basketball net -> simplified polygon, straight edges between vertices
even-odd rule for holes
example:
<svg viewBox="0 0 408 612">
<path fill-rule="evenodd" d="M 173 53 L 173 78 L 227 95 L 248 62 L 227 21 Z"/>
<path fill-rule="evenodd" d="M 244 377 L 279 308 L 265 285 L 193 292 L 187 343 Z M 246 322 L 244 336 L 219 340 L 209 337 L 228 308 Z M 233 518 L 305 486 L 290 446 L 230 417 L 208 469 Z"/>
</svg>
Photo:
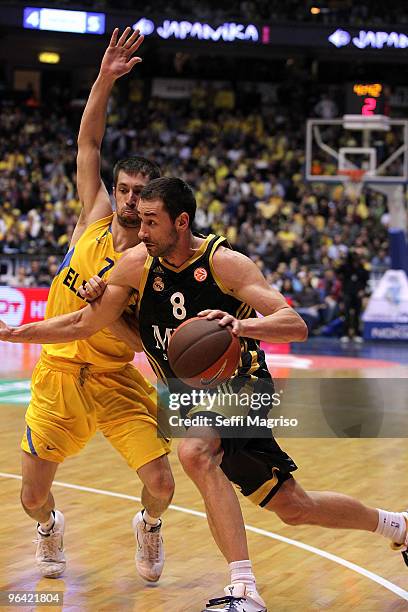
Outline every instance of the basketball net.
<svg viewBox="0 0 408 612">
<path fill-rule="evenodd" d="M 344 193 L 350 200 L 359 201 L 364 183 L 363 178 L 367 171 L 360 169 L 345 169 L 341 170 L 337 170 L 339 174 L 344 176 L 344 182 L 343 180 L 344 189 Z"/>
</svg>

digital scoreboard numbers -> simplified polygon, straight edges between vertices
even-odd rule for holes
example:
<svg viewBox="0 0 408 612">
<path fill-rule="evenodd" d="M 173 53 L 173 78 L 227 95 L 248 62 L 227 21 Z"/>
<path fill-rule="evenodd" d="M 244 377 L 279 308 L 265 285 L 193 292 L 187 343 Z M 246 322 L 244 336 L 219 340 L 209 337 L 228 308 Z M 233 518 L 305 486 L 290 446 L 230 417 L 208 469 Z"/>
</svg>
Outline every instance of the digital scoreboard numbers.
<svg viewBox="0 0 408 612">
<path fill-rule="evenodd" d="M 75 33 L 82 34 L 99 34 L 101 35 L 105 33 L 105 13 L 100 13 L 70 10 L 42 8 L 36 7 L 25 7 L 23 14 L 23 27 L 30 29 Z"/>
<path fill-rule="evenodd" d="M 347 111 L 348 114 L 360 114 L 364 116 L 380 115 L 384 114 L 384 84 L 378 83 L 368 83 L 356 82 L 347 84 L 347 93 L 346 97 Z"/>
</svg>

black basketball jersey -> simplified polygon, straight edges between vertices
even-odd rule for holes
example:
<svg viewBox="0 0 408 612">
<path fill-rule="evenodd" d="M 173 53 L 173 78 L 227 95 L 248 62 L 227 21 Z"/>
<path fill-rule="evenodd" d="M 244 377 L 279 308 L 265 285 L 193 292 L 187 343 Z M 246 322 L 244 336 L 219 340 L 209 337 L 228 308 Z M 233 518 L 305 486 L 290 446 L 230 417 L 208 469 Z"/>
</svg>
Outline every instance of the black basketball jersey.
<svg viewBox="0 0 408 612">
<path fill-rule="evenodd" d="M 177 327 L 187 319 L 196 316 L 201 311 L 207 309 L 219 309 L 228 313 L 239 319 L 243 319 L 257 316 L 256 311 L 250 306 L 231 295 L 214 272 L 212 260 L 216 249 L 221 245 L 229 247 L 226 238 L 212 234 L 206 238 L 194 256 L 177 268 L 160 258 L 149 256 L 146 260 L 141 282 L 138 305 L 140 333 L 145 352 L 157 377 L 172 389 L 172 379 L 176 378 L 170 367 L 167 355 L 168 346 L 171 335 Z M 264 352 L 260 349 L 258 340 L 240 337 L 241 349 L 241 357 L 237 371 L 234 376 L 253 380 L 270 377 L 266 366 Z"/>
</svg>

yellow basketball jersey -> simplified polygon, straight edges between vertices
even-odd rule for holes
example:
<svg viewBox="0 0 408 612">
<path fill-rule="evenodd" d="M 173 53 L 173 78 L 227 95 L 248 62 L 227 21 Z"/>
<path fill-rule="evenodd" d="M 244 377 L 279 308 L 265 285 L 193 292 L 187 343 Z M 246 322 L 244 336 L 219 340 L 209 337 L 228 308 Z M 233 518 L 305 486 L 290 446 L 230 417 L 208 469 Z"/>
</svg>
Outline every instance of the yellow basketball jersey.
<svg viewBox="0 0 408 612">
<path fill-rule="evenodd" d="M 91 277 L 97 274 L 106 281 L 114 265 L 120 258 L 122 253 L 115 252 L 111 230 L 112 215 L 94 222 L 87 228 L 74 247 L 69 250 L 59 268 L 51 286 L 48 299 L 45 319 L 79 310 L 87 305 L 78 293 L 78 289 Z M 135 353 L 125 344 L 117 339 L 105 328 L 88 339 L 61 344 L 48 344 L 43 346 L 43 350 L 47 355 L 71 360 L 76 362 L 103 366 L 109 369 L 120 367 L 133 359 Z"/>
</svg>

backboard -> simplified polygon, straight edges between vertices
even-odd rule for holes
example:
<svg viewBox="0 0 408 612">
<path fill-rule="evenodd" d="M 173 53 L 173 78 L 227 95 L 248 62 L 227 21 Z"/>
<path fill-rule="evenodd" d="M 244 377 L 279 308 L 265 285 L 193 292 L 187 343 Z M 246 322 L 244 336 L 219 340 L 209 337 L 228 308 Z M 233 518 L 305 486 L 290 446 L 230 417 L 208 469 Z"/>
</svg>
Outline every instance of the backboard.
<svg viewBox="0 0 408 612">
<path fill-rule="evenodd" d="M 408 119 L 393 119 L 379 115 L 372 116 L 346 115 L 342 118 L 334 119 L 308 119 L 306 127 L 306 144 L 305 177 L 307 181 L 334 183 L 346 182 L 349 178 L 341 172 L 347 170 L 365 170 L 362 182 L 382 184 L 404 183 L 408 181 Z"/>
</svg>

